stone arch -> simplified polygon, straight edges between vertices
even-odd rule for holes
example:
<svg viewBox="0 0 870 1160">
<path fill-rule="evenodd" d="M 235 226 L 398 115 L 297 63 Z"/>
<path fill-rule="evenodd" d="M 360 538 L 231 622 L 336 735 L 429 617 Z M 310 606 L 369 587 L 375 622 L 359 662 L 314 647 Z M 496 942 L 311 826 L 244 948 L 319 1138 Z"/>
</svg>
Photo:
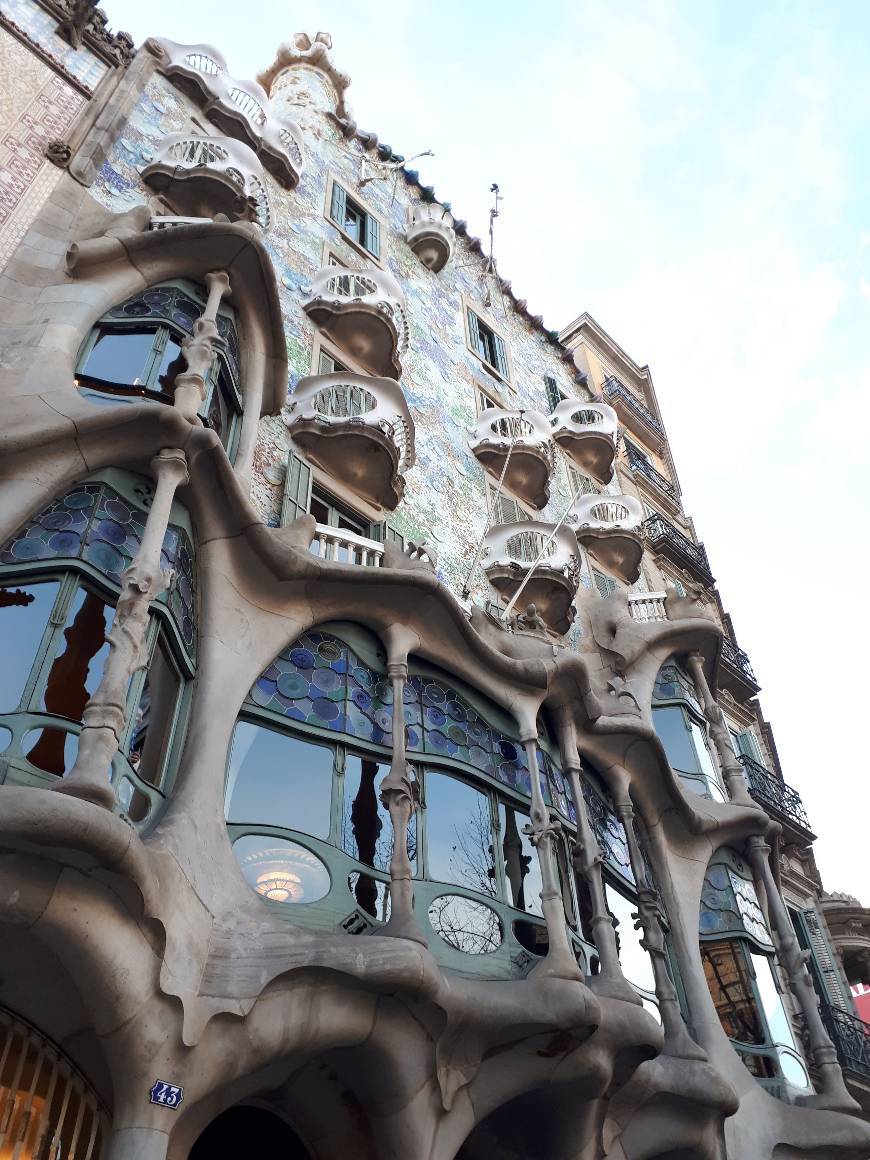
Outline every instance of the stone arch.
<svg viewBox="0 0 870 1160">
<path fill-rule="evenodd" d="M 220 1113 L 200 1134 L 189 1153 L 189 1160 L 233 1160 L 237 1157 L 256 1154 L 281 1156 L 282 1160 L 312 1160 L 312 1156 L 299 1136 L 285 1119 L 267 1106 L 255 1103 L 247 1103 L 233 1106 Z"/>
</svg>

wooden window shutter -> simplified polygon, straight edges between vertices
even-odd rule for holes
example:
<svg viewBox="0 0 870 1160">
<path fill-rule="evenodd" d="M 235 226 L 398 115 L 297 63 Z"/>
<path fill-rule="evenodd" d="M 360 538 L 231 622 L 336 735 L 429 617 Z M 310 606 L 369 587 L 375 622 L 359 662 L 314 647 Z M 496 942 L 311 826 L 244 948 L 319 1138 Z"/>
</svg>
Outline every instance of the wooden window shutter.
<svg viewBox="0 0 870 1160">
<path fill-rule="evenodd" d="M 507 355 L 505 344 L 501 336 L 493 332 L 492 341 L 494 360 L 494 365 L 500 375 L 506 379 L 509 377 Z"/>
<path fill-rule="evenodd" d="M 309 511 L 310 505 L 312 474 L 310 466 L 298 455 L 291 450 L 288 455 L 284 495 L 281 517 L 281 525 L 285 526 Z"/>
<path fill-rule="evenodd" d="M 482 341 L 479 322 L 476 314 L 469 308 L 467 308 L 468 325 L 470 340 L 470 345 L 483 357 L 485 357 L 485 347 Z"/>
<path fill-rule="evenodd" d="M 346 192 L 339 184 L 333 183 L 332 190 L 330 216 L 334 222 L 344 228 L 346 217 Z"/>
<path fill-rule="evenodd" d="M 492 516 L 494 524 L 504 524 L 521 522 L 526 518 L 517 501 L 509 497 L 499 493 L 493 489 L 491 499 Z"/>
<path fill-rule="evenodd" d="M 365 237 L 364 244 L 366 249 L 376 258 L 380 256 L 380 237 L 379 224 L 378 220 L 369 214 L 365 214 Z"/>
<path fill-rule="evenodd" d="M 563 400 L 556 381 L 552 376 L 544 375 L 544 381 L 549 409 L 553 411 L 558 405 Z"/>
<path fill-rule="evenodd" d="M 405 543 L 405 537 L 387 522 L 381 522 L 370 526 L 370 538 L 380 543 L 390 543 L 395 545 L 404 551 Z"/>
<path fill-rule="evenodd" d="M 600 595 L 605 598 L 616 589 L 617 585 L 614 579 L 594 569 L 593 570 L 593 578 Z"/>
<path fill-rule="evenodd" d="M 847 1011 L 852 1011 L 851 999 L 847 995 L 837 966 L 835 957 L 815 909 L 809 908 L 800 912 L 812 957 L 813 973 L 817 984 L 817 990 L 821 988 L 820 998 Z"/>
</svg>

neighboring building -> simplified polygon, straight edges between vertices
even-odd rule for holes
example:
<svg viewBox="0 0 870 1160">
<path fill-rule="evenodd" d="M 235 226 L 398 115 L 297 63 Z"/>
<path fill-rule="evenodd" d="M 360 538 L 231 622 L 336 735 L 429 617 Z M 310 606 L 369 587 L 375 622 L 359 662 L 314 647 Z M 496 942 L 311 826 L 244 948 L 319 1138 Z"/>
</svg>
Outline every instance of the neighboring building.
<svg viewBox="0 0 870 1160">
<path fill-rule="evenodd" d="M 497 276 L 477 239 L 393 151 L 354 123 L 327 35 L 297 35 L 256 82 L 235 79 L 216 49 L 151 40 L 138 50 L 91 6 L 66 0 L 0 0 L 4 130 L 0 156 L 0 387 L 3 399 L 0 490 L 0 1157 L 170 1160 L 273 1152 L 287 1158 L 385 1160 L 868 1160 L 869 1037 L 847 986 L 868 976 L 839 966 L 827 932 L 840 896 L 823 899 L 802 799 L 784 779 L 755 677 L 716 589 L 712 563 L 687 516 L 651 377 L 586 313 L 557 335 Z"/>
</svg>

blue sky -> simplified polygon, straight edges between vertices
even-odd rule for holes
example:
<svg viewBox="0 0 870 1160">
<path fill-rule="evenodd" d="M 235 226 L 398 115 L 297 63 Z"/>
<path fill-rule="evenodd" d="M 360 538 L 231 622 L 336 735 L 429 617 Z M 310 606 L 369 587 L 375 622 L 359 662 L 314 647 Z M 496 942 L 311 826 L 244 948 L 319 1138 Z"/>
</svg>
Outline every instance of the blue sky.
<svg viewBox="0 0 870 1160">
<path fill-rule="evenodd" d="M 141 40 L 152 34 L 218 46 L 236 76 L 253 77 L 296 30 L 332 32 L 335 64 L 353 78 L 347 98 L 360 124 L 406 155 L 432 149 L 420 172 L 481 237 L 486 231 L 490 183 L 498 181 L 505 196 L 496 240 L 500 270 L 553 328 L 588 310 L 641 364 L 649 362 L 678 465 L 685 502 L 706 545 L 727 608 L 764 688 L 761 700 L 774 727 L 786 780 L 799 789 L 818 834 L 817 856 L 827 889 L 850 891 L 870 902 L 863 708 L 870 640 L 867 581 L 870 265 L 870 71 L 866 67 L 870 5 L 839 0 L 825 4 L 728 1 L 567 3 L 371 2 L 216 4 L 202 0 L 104 0 L 111 24 Z"/>
</svg>

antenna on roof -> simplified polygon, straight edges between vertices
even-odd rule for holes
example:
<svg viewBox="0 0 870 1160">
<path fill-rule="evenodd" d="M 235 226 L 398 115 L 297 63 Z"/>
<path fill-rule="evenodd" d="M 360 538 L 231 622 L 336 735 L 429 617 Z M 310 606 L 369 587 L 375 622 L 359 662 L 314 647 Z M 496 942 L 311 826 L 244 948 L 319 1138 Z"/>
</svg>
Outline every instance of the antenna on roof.
<svg viewBox="0 0 870 1160">
<path fill-rule="evenodd" d="M 489 251 L 484 264 L 483 274 L 485 289 L 483 304 L 487 309 L 491 309 L 493 304 L 491 280 L 494 284 L 500 299 L 502 316 L 506 316 L 506 311 L 502 287 L 494 254 L 494 222 L 501 214 L 500 205 L 503 198 L 498 183 L 493 182 L 490 187 L 490 191 L 494 196 L 494 202 L 489 212 Z M 457 266 L 457 270 L 466 269 L 477 264 L 473 261 Z"/>
<path fill-rule="evenodd" d="M 370 182 L 377 180 L 388 180 L 391 175 L 393 179 L 392 194 L 392 202 L 395 202 L 399 172 L 411 162 L 422 157 L 433 157 L 434 153 L 430 150 L 424 150 L 407 159 L 388 161 L 368 158 L 365 154 L 361 157 L 360 174 L 358 184 L 361 189 Z"/>
</svg>

